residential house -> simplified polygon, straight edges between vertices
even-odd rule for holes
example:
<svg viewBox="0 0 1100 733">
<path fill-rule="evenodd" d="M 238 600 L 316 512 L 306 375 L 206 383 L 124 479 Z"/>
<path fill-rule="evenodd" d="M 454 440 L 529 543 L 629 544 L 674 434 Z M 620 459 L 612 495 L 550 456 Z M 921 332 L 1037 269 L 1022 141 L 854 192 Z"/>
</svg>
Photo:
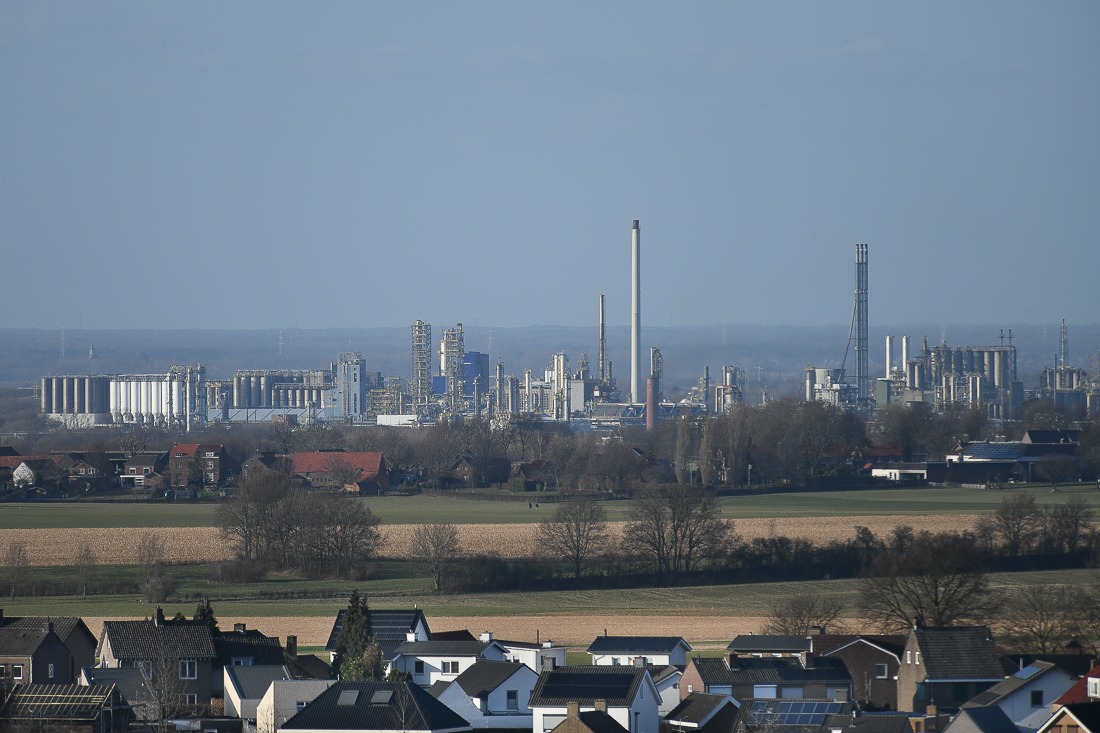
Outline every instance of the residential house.
<svg viewBox="0 0 1100 733">
<path fill-rule="evenodd" d="M 52 624 L 54 633 L 59 637 L 71 654 L 72 663 L 67 680 L 77 680 L 81 667 L 92 666 L 95 662 L 96 638 L 80 617 L 5 617 L 2 609 L 0 609 L 0 628 L 32 629 L 41 629 L 46 624 Z"/>
<path fill-rule="evenodd" d="M 224 631 L 212 637 L 217 656 L 213 664 L 213 695 L 221 695 L 223 676 L 221 668 L 234 666 L 281 665 L 286 661 L 286 656 L 278 637 L 268 637 L 257 630 L 248 630 L 245 623 L 235 623 L 233 630 Z"/>
<path fill-rule="evenodd" d="M 1052 663 L 1076 681 L 1089 673 L 1097 662 L 1097 658 L 1089 654 L 1081 653 L 1063 653 L 1061 654 L 1017 654 L 1003 655 L 1001 659 L 1002 669 L 1005 677 L 1009 677 L 1033 663 L 1039 661 Z M 1070 647 L 1080 642 L 1071 641 Z"/>
<path fill-rule="evenodd" d="M 227 716 L 256 721 L 258 705 L 272 683 L 277 680 L 292 680 L 293 676 L 286 665 L 256 665 L 252 666 L 223 666 L 224 711 Z"/>
<path fill-rule="evenodd" d="M 496 641 L 506 649 L 505 660 L 524 663 L 534 671 L 539 672 L 559 667 L 566 666 L 566 655 L 567 647 L 556 645 L 551 639 L 544 642 L 524 642 L 495 639 L 491 632 L 483 632 L 479 638 L 482 642 Z"/>
<path fill-rule="evenodd" d="M 225 483 L 232 474 L 240 473 L 241 465 L 227 453 L 223 445 L 207 444 L 178 444 L 168 451 L 169 465 L 168 470 L 171 486 L 175 488 L 181 488 L 193 485 L 217 486 Z"/>
<path fill-rule="evenodd" d="M 165 620 L 162 608 L 156 607 L 153 619 L 128 621 L 105 621 L 97 649 L 97 656 L 104 667 L 136 667 L 144 669 L 162 690 L 175 690 L 183 704 L 194 705 L 207 702 L 211 698 L 214 687 L 213 679 L 217 654 L 209 625 L 203 621 L 183 621 Z"/>
<path fill-rule="evenodd" d="M 452 681 L 439 681 L 431 687 L 430 692 L 434 697 L 463 718 L 474 728 L 531 728 L 532 714 L 529 704 L 532 691 L 538 680 L 538 674 L 525 664 L 512 662 L 480 660 L 464 671 Z"/>
<path fill-rule="evenodd" d="M 131 712 L 114 685 L 82 686 L 71 684 L 19 684 L 2 703 L 2 716 L 7 730 L 69 731 L 73 733 L 119 733 L 130 730 Z"/>
<path fill-rule="evenodd" d="M 674 665 L 659 666 L 655 665 L 647 665 L 647 669 L 660 697 L 658 711 L 660 716 L 665 716 L 681 702 L 680 693 L 680 683 L 683 673 L 683 667 Z"/>
<path fill-rule="evenodd" d="M 579 703 L 572 701 L 567 703 L 565 719 L 554 728 L 550 733 L 627 733 L 626 729 L 607 713 L 605 700 L 596 700 L 594 710 L 581 712 Z"/>
<path fill-rule="evenodd" d="M 898 710 L 920 711 L 929 707 L 946 708 L 959 708 L 966 702 L 1003 680 L 1004 676 L 995 643 L 988 627 L 920 627 L 911 629 L 898 674 Z"/>
<path fill-rule="evenodd" d="M 14 468 L 12 472 L 12 486 L 17 489 L 26 489 L 39 486 L 50 485 L 59 488 L 67 484 L 67 479 L 61 480 L 67 473 L 62 471 L 54 457 L 32 458 L 27 457 L 21 460 Z"/>
<path fill-rule="evenodd" d="M 430 687 L 439 681 L 453 681 L 464 671 L 480 660 L 504 661 L 507 650 L 496 641 L 417 641 L 411 632 L 407 641 L 395 648 L 388 671 L 397 670 L 410 673 L 414 682 L 425 687 Z"/>
<path fill-rule="evenodd" d="M 0 678 L 9 678 L 16 684 L 72 685 L 75 681 L 72 654 L 55 632 L 53 624 L 47 621 L 34 627 L 22 628 L 13 625 L 0 627 Z"/>
<path fill-rule="evenodd" d="M 752 657 L 744 658 L 731 654 L 729 659 L 710 660 L 693 658 L 689 663 L 680 682 L 680 696 L 683 700 L 686 695 L 696 691 L 732 695 L 737 701 L 749 698 L 764 699 L 778 698 L 787 699 L 808 699 L 851 700 L 853 684 L 851 677 L 842 659 L 828 657 L 814 658 L 812 666 L 807 667 L 800 657 Z"/>
<path fill-rule="evenodd" d="M 567 717 L 569 703 L 576 703 L 580 712 L 602 709 L 630 733 L 658 733 L 659 719 L 659 696 L 646 667 L 587 665 L 583 666 L 569 666 L 541 673 L 531 697 L 530 705 L 533 714 L 532 733 L 546 733 L 558 727 Z"/>
<path fill-rule="evenodd" d="M 337 680 L 327 679 L 297 679 L 295 680 L 276 680 L 271 683 L 256 708 L 256 730 L 272 733 L 282 727 L 285 722 L 303 709 L 318 696 L 334 684 Z"/>
<path fill-rule="evenodd" d="M 759 699 L 745 698 L 740 700 L 736 730 L 740 733 L 773 733 L 780 731 L 787 733 L 833 733 L 834 729 L 826 726 L 828 722 L 843 719 L 854 722 L 852 714 L 855 709 L 852 702 L 827 699 L 813 699 L 791 700 L 771 698 Z"/>
<path fill-rule="evenodd" d="M 630 636 L 610 636 L 604 635 L 596 638 L 586 650 L 592 657 L 593 665 L 653 665 L 662 666 L 687 664 L 686 654 L 692 649 L 682 637 Z"/>
<path fill-rule="evenodd" d="M 1051 712 L 1056 713 L 1061 707 L 1071 704 L 1093 702 L 1100 702 L 1100 665 L 1091 670 L 1051 704 Z"/>
<path fill-rule="evenodd" d="M 398 646 L 407 642 L 409 634 L 414 634 L 414 640 L 432 640 L 432 634 L 422 610 L 416 609 L 399 609 L 395 610 L 370 610 L 373 636 L 381 648 L 383 659 L 387 661 L 393 658 L 394 651 Z M 336 643 L 343 625 L 346 609 L 341 609 L 335 619 L 325 649 L 330 654 L 330 663 L 334 659 Z"/>
<path fill-rule="evenodd" d="M 314 488 L 341 488 L 357 491 L 366 490 L 371 488 L 384 489 L 389 487 L 388 469 L 384 456 L 381 452 L 362 452 L 322 451 L 320 452 L 301 452 L 293 454 L 291 468 L 292 474 L 308 481 Z"/>
<path fill-rule="evenodd" d="M 962 710 L 994 706 L 1000 708 L 1020 731 L 1035 731 L 1049 719 L 1049 705 L 1074 685 L 1075 679 L 1051 662 L 1035 661 L 964 704 Z"/>
<path fill-rule="evenodd" d="M 129 706 L 134 720 L 140 723 L 153 722 L 158 718 L 156 706 L 151 703 L 149 692 L 146 688 L 147 679 L 140 668 L 128 667 L 113 668 L 95 667 L 83 667 L 77 682 L 82 686 L 114 686 L 121 696 L 123 704 Z"/>
<path fill-rule="evenodd" d="M 735 730 L 740 704 L 729 695 L 694 692 L 685 697 L 677 706 L 662 716 L 661 733 L 681 733 L 685 731 L 692 733 L 731 733 Z"/>
<path fill-rule="evenodd" d="M 825 636 L 811 636 L 812 654 L 842 659 L 853 681 L 853 699 L 879 709 L 898 710 L 897 682 L 895 678 L 900 671 L 906 637 L 898 635 L 868 635 L 853 637 Z M 841 639 L 848 639 L 839 644 L 835 642 Z"/>
<path fill-rule="evenodd" d="M 1084 702 L 1066 705 L 1058 709 L 1044 725 L 1036 733 L 1100 733 L 1100 702 Z"/>
<path fill-rule="evenodd" d="M 124 487 L 141 488 L 154 476 L 161 475 L 168 464 L 168 453 L 156 453 L 136 454 L 128 458 L 119 477 L 120 485 Z"/>
<path fill-rule="evenodd" d="M 293 733 L 299 731 L 333 731 L 423 733 L 454 733 L 471 730 L 469 723 L 416 684 L 405 682 L 353 682 L 339 681 L 332 685 L 279 727 L 280 733 Z"/>
</svg>

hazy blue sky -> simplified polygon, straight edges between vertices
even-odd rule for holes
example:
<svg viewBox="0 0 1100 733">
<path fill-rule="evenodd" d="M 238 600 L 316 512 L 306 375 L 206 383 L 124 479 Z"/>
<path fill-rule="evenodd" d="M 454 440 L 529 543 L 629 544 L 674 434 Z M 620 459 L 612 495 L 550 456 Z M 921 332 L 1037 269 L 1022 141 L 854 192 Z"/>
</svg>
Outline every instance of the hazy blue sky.
<svg viewBox="0 0 1100 733">
<path fill-rule="evenodd" d="M 872 324 L 1097 322 L 1100 261 L 1100 4 L 1092 2 L 537 3 L 32 3 L 7 1 L 0 10 L 0 238 L 7 266 L 0 298 L 4 326 L 104 328 L 399 326 L 421 317 L 439 328 L 455 322 L 509 325 L 595 323 L 599 293 L 606 293 L 609 322 L 628 322 L 630 220 L 642 220 L 644 316 L 651 325 L 847 323 L 851 313 L 854 243 L 869 243 Z"/>
</svg>

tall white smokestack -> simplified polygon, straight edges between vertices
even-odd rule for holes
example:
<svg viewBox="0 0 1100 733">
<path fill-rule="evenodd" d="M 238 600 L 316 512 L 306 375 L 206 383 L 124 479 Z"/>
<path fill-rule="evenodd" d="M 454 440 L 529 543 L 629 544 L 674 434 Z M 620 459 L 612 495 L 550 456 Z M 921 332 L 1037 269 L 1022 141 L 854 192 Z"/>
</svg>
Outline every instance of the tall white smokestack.
<svg viewBox="0 0 1100 733">
<path fill-rule="evenodd" d="M 638 403 L 645 400 L 645 386 L 643 381 L 641 345 L 641 305 L 640 282 L 640 231 L 639 220 L 634 220 L 632 231 L 632 294 L 631 301 L 632 305 L 631 328 L 631 403 Z"/>
<path fill-rule="evenodd" d="M 893 336 L 887 335 L 886 338 L 886 377 L 888 380 L 891 376 L 893 357 Z"/>
</svg>

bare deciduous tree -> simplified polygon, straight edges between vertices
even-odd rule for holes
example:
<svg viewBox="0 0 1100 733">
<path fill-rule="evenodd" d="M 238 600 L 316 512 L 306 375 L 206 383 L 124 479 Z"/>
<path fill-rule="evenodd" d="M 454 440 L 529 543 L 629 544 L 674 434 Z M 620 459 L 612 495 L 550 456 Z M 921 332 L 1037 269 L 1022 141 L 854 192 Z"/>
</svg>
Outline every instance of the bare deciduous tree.
<svg viewBox="0 0 1100 733">
<path fill-rule="evenodd" d="M 1019 491 L 1005 498 L 999 506 L 994 516 L 998 532 L 1006 549 L 1014 556 L 1031 546 L 1042 529 L 1043 514 L 1032 495 L 1025 492 Z"/>
<path fill-rule="evenodd" d="M 1073 610 L 1079 599 L 1073 588 L 1044 584 L 1040 584 L 1016 589 L 1007 601 L 1003 619 L 1009 636 L 1014 638 L 1023 651 L 1032 651 L 1044 654 L 1057 652 L 1076 632 Z"/>
<path fill-rule="evenodd" d="M 771 617 L 764 626 L 763 633 L 782 635 L 805 635 L 812 626 L 825 628 L 835 624 L 843 609 L 843 603 L 833 599 L 828 599 L 818 593 L 802 593 L 779 605 L 772 607 Z"/>
<path fill-rule="evenodd" d="M 83 599 L 86 600 L 88 582 L 92 579 L 92 577 L 97 560 L 93 547 L 90 543 L 84 542 L 78 547 L 74 560 L 74 565 L 78 582 L 80 585 Z"/>
<path fill-rule="evenodd" d="M 603 552 L 607 545 L 608 535 L 606 512 L 599 502 L 586 499 L 562 502 L 552 517 L 540 523 L 537 534 L 537 540 L 540 546 L 572 565 L 576 577 L 580 577 L 586 565 Z"/>
<path fill-rule="evenodd" d="M 624 531 L 624 543 L 627 549 L 652 562 L 659 573 L 668 574 L 694 571 L 703 559 L 716 557 L 727 550 L 733 529 L 732 521 L 724 521 L 719 518 L 720 508 L 714 498 L 688 486 L 675 486 L 665 490 L 647 489 L 638 492 L 628 513 L 630 519 Z"/>
<path fill-rule="evenodd" d="M 14 601 L 18 584 L 21 582 L 25 569 L 29 563 L 26 541 L 21 540 L 10 540 L 4 556 L 4 566 L 10 586 L 10 598 Z"/>
<path fill-rule="evenodd" d="M 457 528 L 454 524 L 428 524 L 416 526 L 411 539 L 410 557 L 415 567 L 429 575 L 432 579 L 436 590 L 440 589 L 444 579 L 460 555 L 461 549 Z"/>
<path fill-rule="evenodd" d="M 972 538 L 948 533 L 933 534 L 921 531 L 904 553 L 883 552 L 870 566 L 860 584 L 861 606 L 867 618 L 882 627 L 884 631 L 911 628 L 916 624 L 935 626 L 948 626 L 963 622 L 984 623 L 997 610 L 998 600 L 990 590 L 981 556 Z"/>
</svg>

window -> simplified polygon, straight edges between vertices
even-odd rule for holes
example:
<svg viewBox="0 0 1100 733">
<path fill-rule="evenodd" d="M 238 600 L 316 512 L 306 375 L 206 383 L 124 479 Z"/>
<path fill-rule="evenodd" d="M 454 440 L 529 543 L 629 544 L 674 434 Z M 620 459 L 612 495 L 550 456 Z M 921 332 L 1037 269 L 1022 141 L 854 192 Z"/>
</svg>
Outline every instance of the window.
<svg viewBox="0 0 1100 733">
<path fill-rule="evenodd" d="M 912 661 L 912 651 L 906 651 L 906 663 L 911 665 Z"/>
<path fill-rule="evenodd" d="M 801 699 L 803 696 L 803 688 L 800 686 L 785 686 L 780 689 L 780 697 L 784 699 Z"/>
<path fill-rule="evenodd" d="M 777 697 L 777 689 L 776 685 L 754 685 L 753 698 L 760 698 L 773 699 Z"/>
<path fill-rule="evenodd" d="M 1032 690 L 1030 694 L 1031 698 L 1031 707 L 1041 707 L 1044 705 L 1043 698 L 1043 690 L 1039 689 L 1040 690 Z"/>
<path fill-rule="evenodd" d="M 233 657 L 232 660 L 232 666 L 253 666 L 254 661 L 254 657 Z"/>
<path fill-rule="evenodd" d="M 692 693 L 693 691 L 693 685 L 689 684 L 687 688 L 689 693 Z"/>
<path fill-rule="evenodd" d="M 12 664 L 12 678 L 18 680 L 23 679 L 23 664 Z"/>
<path fill-rule="evenodd" d="M 179 703 L 183 705 L 198 705 L 198 697 L 197 693 L 189 693 L 187 694 L 179 694 Z"/>
<path fill-rule="evenodd" d="M 875 679 L 888 679 L 888 668 L 887 664 L 875 664 Z"/>
<path fill-rule="evenodd" d="M 633 719 L 633 733 L 640 733 L 640 712 L 635 712 Z"/>
<path fill-rule="evenodd" d="M 616 658 L 612 657 L 611 664 L 614 666 L 620 666 L 621 664 L 621 660 L 620 658 Z"/>
<path fill-rule="evenodd" d="M 211 451 L 209 451 L 205 453 L 205 456 L 211 458 L 215 456 L 215 453 Z"/>
<path fill-rule="evenodd" d="M 0 664 L 0 678 L 1 678 L 5 677 L 7 673 L 7 669 L 5 664 Z"/>
<path fill-rule="evenodd" d="M 1087 678 L 1087 696 L 1094 698 L 1100 698 L 1100 678 L 1094 678 Z"/>
<path fill-rule="evenodd" d="M 197 679 L 197 661 L 193 660 L 180 660 L 179 665 L 179 679 Z"/>
<path fill-rule="evenodd" d="M 206 464 L 206 468 L 209 469 L 213 469 L 215 464 L 211 461 L 207 461 Z"/>
<path fill-rule="evenodd" d="M 307 705 L 309 701 L 296 701 L 296 712 L 301 712 Z"/>
<path fill-rule="evenodd" d="M 419 675 L 424 674 L 424 662 L 421 660 L 415 660 L 414 665 L 414 673 Z"/>
<path fill-rule="evenodd" d="M 55 665 L 51 663 L 48 666 L 48 678 L 53 679 L 55 675 Z"/>
<path fill-rule="evenodd" d="M 919 682 L 916 686 L 916 700 L 921 701 L 926 701 L 926 686 L 924 682 Z"/>
<path fill-rule="evenodd" d="M 920 652 L 918 651 L 916 652 L 915 653 L 915 663 L 916 665 L 920 665 Z"/>
<path fill-rule="evenodd" d="M 451 661 L 451 674 L 459 674 L 460 669 L 458 661 Z"/>
<path fill-rule="evenodd" d="M 518 690 L 506 690 L 506 706 L 508 711 L 518 711 L 519 708 L 518 703 Z"/>
<path fill-rule="evenodd" d="M 150 471 L 151 470 L 147 467 L 144 467 L 143 470 L 143 474 L 148 474 Z"/>
</svg>

